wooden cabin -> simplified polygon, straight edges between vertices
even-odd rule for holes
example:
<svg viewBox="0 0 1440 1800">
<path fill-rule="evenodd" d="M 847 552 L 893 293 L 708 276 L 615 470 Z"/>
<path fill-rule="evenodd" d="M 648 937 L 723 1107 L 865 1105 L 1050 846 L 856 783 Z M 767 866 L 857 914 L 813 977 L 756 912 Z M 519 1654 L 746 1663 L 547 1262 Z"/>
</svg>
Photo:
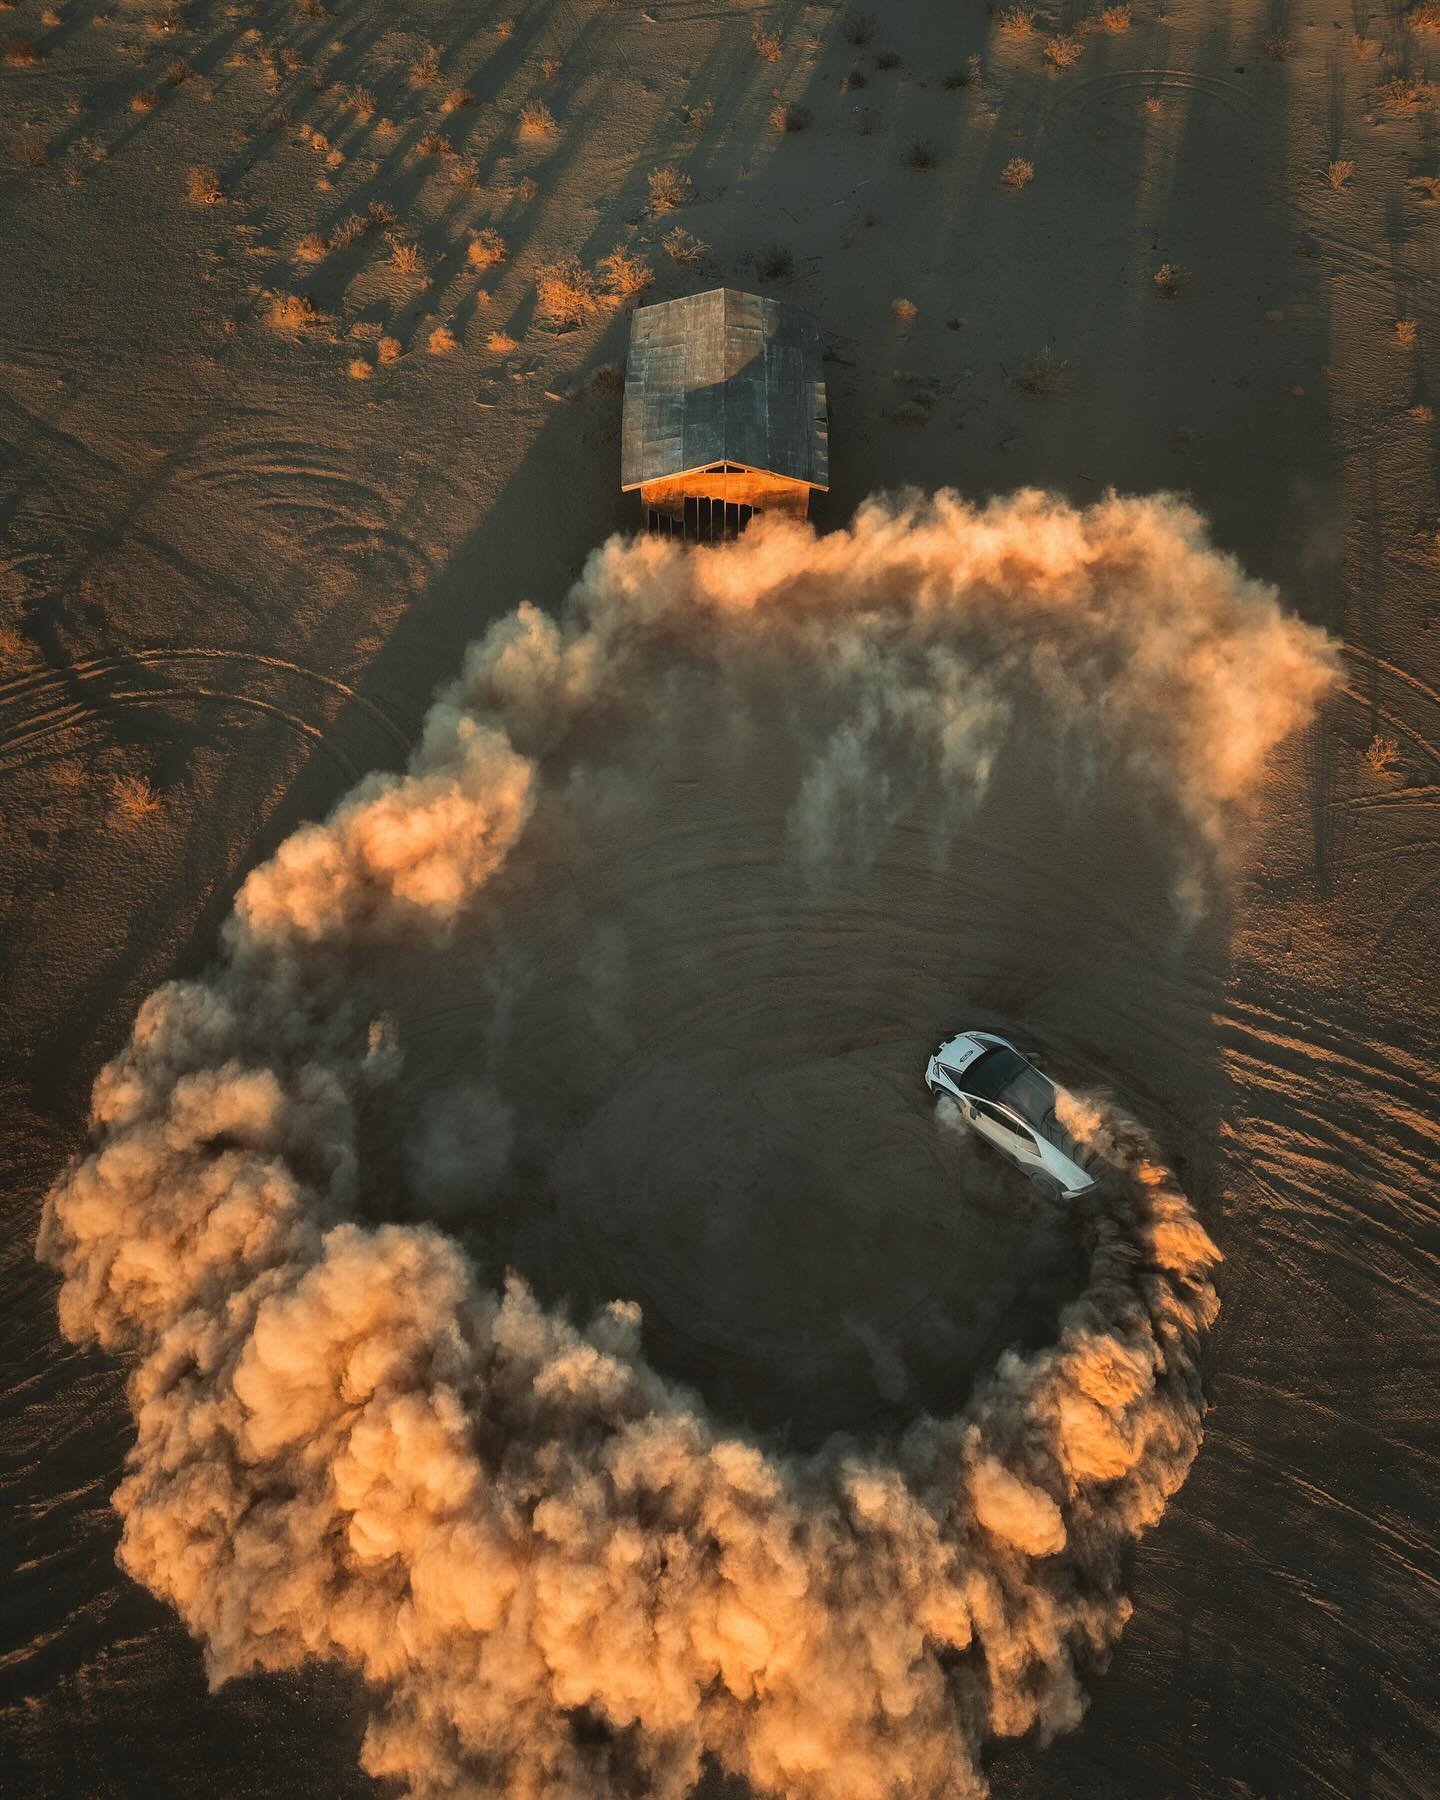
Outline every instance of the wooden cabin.
<svg viewBox="0 0 1440 1800">
<path fill-rule="evenodd" d="M 622 491 L 639 493 L 645 528 L 703 543 L 736 536 L 757 512 L 774 511 L 805 519 L 811 490 L 828 488 L 828 423 L 820 344 L 813 320 L 780 302 L 726 287 L 636 309 L 633 315 L 623 406 Z"/>
</svg>

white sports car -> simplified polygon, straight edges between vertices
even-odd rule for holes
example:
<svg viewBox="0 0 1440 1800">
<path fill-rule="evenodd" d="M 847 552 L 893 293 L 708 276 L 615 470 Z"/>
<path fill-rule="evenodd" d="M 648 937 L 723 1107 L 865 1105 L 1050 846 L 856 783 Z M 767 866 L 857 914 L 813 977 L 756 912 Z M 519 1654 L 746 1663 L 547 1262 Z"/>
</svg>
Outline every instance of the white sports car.
<svg viewBox="0 0 1440 1800">
<path fill-rule="evenodd" d="M 1039 1188 L 1054 1198 L 1074 1199 L 1094 1188 L 1094 1180 L 1075 1159 L 1076 1146 L 1055 1115 L 1057 1087 L 1004 1038 L 987 1032 L 973 1031 L 960 1034 L 940 1046 L 926 1067 L 926 1085 L 932 1092 L 947 1095 L 957 1104 L 966 1122 L 1021 1170 Z"/>
</svg>

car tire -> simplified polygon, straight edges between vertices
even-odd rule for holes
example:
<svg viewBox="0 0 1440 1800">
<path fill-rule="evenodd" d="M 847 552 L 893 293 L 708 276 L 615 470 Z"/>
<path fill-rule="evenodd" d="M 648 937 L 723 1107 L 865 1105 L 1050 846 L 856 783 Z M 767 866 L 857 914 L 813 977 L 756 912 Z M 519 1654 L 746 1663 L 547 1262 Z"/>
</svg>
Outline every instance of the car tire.
<svg viewBox="0 0 1440 1800">
<path fill-rule="evenodd" d="M 1063 1189 L 1050 1177 L 1037 1173 L 1028 1173 L 1027 1179 L 1047 1201 L 1057 1205 L 1064 1199 Z"/>
</svg>

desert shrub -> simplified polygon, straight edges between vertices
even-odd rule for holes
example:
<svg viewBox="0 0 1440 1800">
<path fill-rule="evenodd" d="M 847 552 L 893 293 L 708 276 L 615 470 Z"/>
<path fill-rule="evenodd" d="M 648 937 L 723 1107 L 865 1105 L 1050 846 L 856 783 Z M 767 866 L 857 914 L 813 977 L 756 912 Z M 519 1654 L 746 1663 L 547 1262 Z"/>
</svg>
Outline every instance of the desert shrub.
<svg viewBox="0 0 1440 1800">
<path fill-rule="evenodd" d="M 1118 34 L 1129 31 L 1132 21 L 1132 8 L 1130 4 L 1114 4 L 1101 7 L 1093 19 L 1097 28 L 1107 32 Z"/>
<path fill-rule="evenodd" d="M 393 336 L 385 335 L 378 340 L 377 347 L 377 356 L 380 363 L 385 364 L 392 364 L 399 360 L 402 354 L 402 346 L 399 340 Z"/>
<path fill-rule="evenodd" d="M 389 239 L 391 251 L 391 264 L 398 273 L 408 277 L 424 277 L 427 272 L 427 265 L 424 257 L 415 241 L 396 235 L 391 235 Z"/>
<path fill-rule="evenodd" d="M 936 166 L 938 159 L 938 152 L 933 140 L 926 138 L 918 138 L 910 141 L 903 152 L 902 159 L 905 166 L 915 169 L 930 169 Z"/>
<path fill-rule="evenodd" d="M 648 177 L 649 202 L 652 210 L 658 212 L 674 210 L 686 201 L 693 185 L 689 177 L 673 166 L 664 166 L 651 171 Z"/>
<path fill-rule="evenodd" d="M 6 40 L 0 54 L 6 66 L 13 68 L 23 68 L 36 66 L 42 59 L 44 53 L 30 40 L 21 36 L 13 36 Z"/>
<path fill-rule="evenodd" d="M 598 303 L 594 277 L 573 255 L 541 267 L 536 274 L 537 314 L 544 322 L 563 329 L 579 326 L 594 311 Z"/>
<path fill-rule="evenodd" d="M 397 216 L 393 207 L 386 201 L 377 199 L 368 203 L 367 216 L 372 227 L 383 228 L 393 225 L 396 221 Z"/>
<path fill-rule="evenodd" d="M 1056 357 L 1051 348 L 1047 346 L 1036 355 L 1022 359 L 1017 369 L 1016 383 L 1025 393 L 1036 396 L 1053 396 L 1069 392 L 1072 384 L 1070 365 L 1066 360 Z"/>
<path fill-rule="evenodd" d="M 485 227 L 477 231 L 467 250 L 467 260 L 473 267 L 483 269 L 494 267 L 506 259 L 507 247 L 501 234 L 492 227 Z"/>
<path fill-rule="evenodd" d="M 495 22 L 494 29 L 498 37 L 506 41 L 514 34 L 514 18 L 504 17 Z"/>
<path fill-rule="evenodd" d="M 1277 62 L 1287 61 L 1291 45 L 1288 38 L 1280 34 L 1276 34 L 1267 39 L 1265 45 L 1265 53 L 1270 60 Z"/>
<path fill-rule="evenodd" d="M 356 380 L 368 380 L 373 376 L 373 370 L 371 365 L 365 358 L 355 357 L 349 362 L 347 372 L 350 378 Z"/>
<path fill-rule="evenodd" d="M 1425 402 L 1417 402 L 1406 409 L 1407 416 L 1423 424 L 1429 424 L 1434 422 L 1436 416 L 1434 408 Z"/>
<path fill-rule="evenodd" d="M 875 53 L 874 60 L 877 70 L 884 71 L 890 71 L 900 66 L 901 59 L 898 53 L 892 50 L 886 49 Z"/>
<path fill-rule="evenodd" d="M 168 65 L 165 72 L 165 80 L 170 86 L 177 87 L 184 85 L 192 79 L 195 73 L 191 64 L 183 58 L 176 58 Z"/>
<path fill-rule="evenodd" d="M 1000 31 L 1008 35 L 1028 35 L 1034 31 L 1037 7 L 1031 4 L 1015 4 L 1004 9 L 1000 15 Z"/>
<path fill-rule="evenodd" d="M 13 160 L 22 167 L 34 170 L 44 167 L 48 161 L 48 152 L 43 140 L 30 135 L 20 135 L 10 141 L 9 149 Z"/>
<path fill-rule="evenodd" d="M 783 280 L 791 278 L 794 271 L 793 256 L 788 247 L 779 243 L 772 243 L 763 247 L 756 253 L 755 262 L 757 276 L 763 280 Z"/>
<path fill-rule="evenodd" d="M 294 294 L 276 294 L 272 300 L 268 316 L 270 325 L 277 330 L 298 331 L 318 326 L 325 321 L 325 317 L 309 296 Z"/>
<path fill-rule="evenodd" d="M 152 111 L 158 106 L 159 96 L 155 90 L 148 89 L 139 91 L 133 95 L 130 104 L 131 110 L 138 113 L 147 113 Z"/>
<path fill-rule="evenodd" d="M 971 85 L 972 78 L 970 68 L 948 70 L 941 78 L 940 86 L 947 91 L 954 91 L 966 88 Z"/>
<path fill-rule="evenodd" d="M 1430 107 L 1434 101 L 1434 89 L 1431 83 L 1421 75 L 1397 75 L 1382 85 L 1379 96 L 1382 107 L 1391 113 L 1405 114 Z"/>
<path fill-rule="evenodd" d="M 865 70 L 858 65 L 849 70 L 842 80 L 842 91 L 861 91 L 867 86 L 867 76 Z"/>
<path fill-rule="evenodd" d="M 1392 343 L 1396 348 L 1408 350 L 1415 348 L 1418 338 L 1418 322 L 1412 318 L 1402 318 L 1395 320 L 1392 331 Z"/>
<path fill-rule="evenodd" d="M 842 23 L 842 32 L 846 41 L 857 46 L 867 46 L 874 38 L 877 26 L 875 15 L 869 12 L 854 10 L 847 13 Z"/>
<path fill-rule="evenodd" d="M 611 297 L 620 300 L 630 298 L 643 291 L 654 282 L 653 270 L 643 259 L 629 254 L 619 245 L 599 261 L 598 270 L 600 280 Z"/>
<path fill-rule="evenodd" d="M 127 826 L 140 823 L 158 813 L 161 805 L 160 797 L 148 779 L 137 776 L 118 776 L 111 782 L 112 822 Z"/>
<path fill-rule="evenodd" d="M 33 656 L 33 647 L 22 631 L 14 626 L 0 626 L 0 664 L 8 665 L 23 660 L 31 660 Z"/>
<path fill-rule="evenodd" d="M 552 135 L 556 129 L 556 122 L 550 108 L 543 102 L 531 99 L 521 107 L 519 115 L 519 136 L 532 140 Z"/>
<path fill-rule="evenodd" d="M 1335 159 L 1328 164 L 1325 173 L 1325 177 L 1330 187 L 1336 191 L 1342 191 L 1354 176 L 1356 165 L 1352 159 Z"/>
<path fill-rule="evenodd" d="M 677 225 L 667 232 L 662 240 L 662 247 L 671 259 L 682 264 L 694 264 L 703 257 L 707 247 L 703 241 L 683 227 Z"/>
<path fill-rule="evenodd" d="M 698 104 L 682 106 L 680 110 L 682 121 L 698 135 L 703 135 L 708 130 L 713 118 L 714 108 L 713 101 L 707 100 Z"/>
<path fill-rule="evenodd" d="M 453 353 L 459 346 L 459 340 L 450 326 L 441 323 L 430 331 L 427 340 L 427 349 L 431 354 L 442 355 Z"/>
<path fill-rule="evenodd" d="M 479 171 L 474 162 L 464 158 L 457 158 L 450 164 L 449 177 L 451 185 L 461 192 L 469 192 L 477 190 L 481 186 Z"/>
<path fill-rule="evenodd" d="M 460 87 L 451 90 L 445 97 L 442 103 L 442 112 L 448 113 L 466 108 L 474 104 L 475 97 L 472 91 L 466 88 Z"/>
<path fill-rule="evenodd" d="M 325 236 L 316 232 L 311 232 L 304 235 L 295 246 L 294 259 L 299 262 L 316 263 L 324 259 L 331 247 Z"/>
<path fill-rule="evenodd" d="M 1000 180 L 1004 185 L 1016 190 L 1024 188 L 1033 180 L 1035 172 L 1033 163 L 1024 157 L 1016 156 L 1008 160 L 1001 171 Z"/>
<path fill-rule="evenodd" d="M 365 236 L 370 226 L 370 221 L 365 215 L 352 214 L 335 229 L 330 238 L 330 248 L 334 250 L 344 250 L 350 248 Z"/>
<path fill-rule="evenodd" d="M 1371 772 L 1378 776 L 1394 773 L 1399 760 L 1399 744 L 1393 736 L 1375 734 L 1363 754 L 1364 760 Z"/>
<path fill-rule="evenodd" d="M 752 28 L 752 42 L 756 51 L 764 61 L 773 62 L 778 60 L 782 51 L 782 40 L 778 34 L 758 20 Z"/>
<path fill-rule="evenodd" d="M 438 80 L 440 73 L 439 54 L 433 46 L 425 49 L 410 66 L 410 80 L 417 85 L 429 85 Z"/>
<path fill-rule="evenodd" d="M 904 297 L 899 297 L 892 301 L 890 310 L 894 318 L 901 323 L 910 323 L 918 316 L 918 308 L 914 302 Z"/>
<path fill-rule="evenodd" d="M 497 330 L 490 333 L 486 340 L 486 348 L 494 354 L 502 355 L 509 354 L 519 347 L 519 341 L 502 331 Z"/>
<path fill-rule="evenodd" d="M 543 58 L 540 65 L 542 78 L 548 82 L 554 80 L 562 66 L 561 60 L 553 57 Z"/>
<path fill-rule="evenodd" d="M 780 102 L 772 110 L 770 116 L 771 127 L 783 134 L 797 133 L 807 128 L 811 122 L 812 116 L 808 108 L 792 102 Z"/>
<path fill-rule="evenodd" d="M 186 191 L 188 200 L 194 205 L 212 205 L 220 203 L 226 197 L 215 170 L 202 166 L 193 166 L 186 173 Z"/>
<path fill-rule="evenodd" d="M 1057 71 L 1071 68 L 1080 58 L 1083 47 L 1080 38 L 1068 33 L 1060 33 L 1049 38 L 1043 48 L 1044 59 Z"/>
<path fill-rule="evenodd" d="M 1433 32 L 1440 32 L 1440 0 L 1420 0 L 1409 9 L 1405 22 L 1414 29 Z"/>
<path fill-rule="evenodd" d="M 453 145 L 442 133 L 431 130 L 422 134 L 416 145 L 417 154 L 423 157 L 438 159 L 448 159 L 456 154 Z"/>
<path fill-rule="evenodd" d="M 321 0 L 297 0 L 297 11 L 301 19 L 310 22 L 317 22 L 325 19 L 328 15 L 327 9 Z"/>
<path fill-rule="evenodd" d="M 361 119 L 370 119 L 377 111 L 377 100 L 373 90 L 362 84 L 355 84 L 348 91 L 348 96 L 351 106 Z"/>
<path fill-rule="evenodd" d="M 1176 299 L 1188 283 L 1189 277 L 1187 272 L 1178 265 L 1167 261 L 1155 273 L 1153 279 L 1156 291 L 1163 299 Z"/>
</svg>

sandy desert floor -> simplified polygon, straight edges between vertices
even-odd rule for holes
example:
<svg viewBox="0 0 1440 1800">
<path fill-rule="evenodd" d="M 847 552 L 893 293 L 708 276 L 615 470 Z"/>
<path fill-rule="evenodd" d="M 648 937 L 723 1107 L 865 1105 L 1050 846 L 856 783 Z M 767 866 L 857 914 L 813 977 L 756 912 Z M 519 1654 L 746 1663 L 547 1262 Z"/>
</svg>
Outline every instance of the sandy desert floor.
<svg viewBox="0 0 1440 1800">
<path fill-rule="evenodd" d="M 596 543 L 635 522 L 617 486 L 627 263 L 650 265 L 653 299 L 725 282 L 790 298 L 816 314 L 827 352 L 833 489 L 813 509 L 822 531 L 879 488 L 1188 493 L 1225 549 L 1343 643 L 1343 682 L 1308 732 L 1281 747 L 1229 905 L 1176 950 L 1163 889 L 1121 816 L 1074 835 L 1061 905 L 1038 852 L 1053 824 L 1036 784 L 1015 790 L 1013 839 L 978 849 L 943 907 L 902 854 L 825 924 L 796 899 L 785 942 L 833 932 L 898 1094 L 951 993 L 1037 1029 L 1080 1073 L 1121 1083 L 1163 1136 L 1224 1255 L 1204 1451 L 1129 1574 L 1136 1613 L 1073 1735 L 997 1748 L 989 1775 L 998 1796 L 1417 1796 L 1435 1786 L 1437 1629 L 1435 970 L 1440 724 L 1440 399 L 1440 10 L 1331 0 L 1139 0 L 1104 30 L 1083 6 L 1052 5 L 1018 31 L 993 7 L 892 0 L 870 34 L 834 4 L 662 0 L 183 5 L 23 0 L 0 13 L 0 509 L 0 782 L 4 1064 L 3 1725 L 7 1791 L 52 1795 L 361 1793 L 362 1698 L 340 1671 L 253 1678 L 207 1693 L 199 1652 L 165 1607 L 117 1571 L 111 1495 L 132 1437 L 121 1364 L 64 1342 L 34 1243 L 41 1198 L 82 1141 L 89 1085 L 160 980 L 204 969 L 244 873 L 374 767 L 397 767 L 466 644 L 525 597 L 553 610 Z M 857 1178 L 826 1244 L 769 1210 L 759 1167 L 718 1239 L 698 1196 L 662 1206 L 640 1176 L 637 1127 L 654 1109 L 643 1067 L 599 1110 L 585 1157 L 607 1157 L 631 1209 L 596 1219 L 579 1179 L 513 1239 L 560 1291 L 628 1287 L 654 1316 L 655 1356 L 741 1425 L 814 1435 L 936 1401 L 922 1342 L 895 1352 L 898 1319 L 956 1318 L 947 1379 L 1035 1331 L 1070 1276 L 1061 1237 L 1002 1208 L 958 1226 L 944 1208 L 945 1163 L 896 1111 L 910 1197 L 876 1228 Z M 706 881 L 758 854 L 745 818 L 684 810 L 645 837 L 639 867 L 687 896 L 687 932 L 733 950 L 740 988 L 765 961 Z M 411 1023 L 438 1066 L 467 1054 L 471 999 L 461 979 Z M 537 273 L 572 256 L 593 276 L 578 325 L 560 330 L 537 303 Z M 935 959 L 941 996 L 897 1025 L 881 918 L 904 916 L 905 993 Z M 874 1151 L 820 1131 L 789 1151 L 818 1193 Z M 704 1129 L 733 1144 L 760 1103 L 723 1069 Z M 689 178 L 672 210 L 652 207 L 648 176 L 669 167 Z M 737 1067 L 764 1007 L 729 1014 Z M 947 905 L 977 924 L 949 962 Z M 938 1244 L 963 1268 L 961 1298 L 935 1269 Z M 824 990 L 803 988 L 819 1054 Z"/>
</svg>

